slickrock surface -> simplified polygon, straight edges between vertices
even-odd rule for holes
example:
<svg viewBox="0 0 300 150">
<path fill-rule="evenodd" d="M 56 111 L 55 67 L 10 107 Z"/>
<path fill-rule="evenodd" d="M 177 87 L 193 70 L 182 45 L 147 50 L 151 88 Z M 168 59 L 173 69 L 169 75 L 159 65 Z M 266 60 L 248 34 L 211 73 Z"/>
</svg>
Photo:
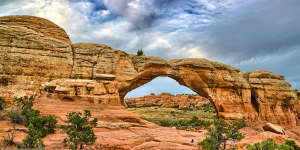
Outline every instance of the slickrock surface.
<svg viewBox="0 0 300 150">
<path fill-rule="evenodd" d="M 204 104 L 208 104 L 210 103 L 209 100 L 204 97 L 198 96 L 199 95 L 183 94 L 178 94 L 175 96 L 169 93 L 162 93 L 158 95 L 152 94 L 143 97 L 135 98 L 126 98 L 125 100 L 127 107 L 134 107 L 153 106 L 169 107 L 188 108 L 194 108 L 202 106 Z"/>
<path fill-rule="evenodd" d="M 44 19 L 30 16 L 9 16 L 0 18 L 0 94 L 7 100 L 11 100 L 13 96 L 32 95 L 40 96 L 53 95 L 61 95 L 59 97 L 67 99 L 78 96 L 84 99 L 93 99 L 91 104 L 101 104 L 109 106 L 120 106 L 124 105 L 124 98 L 127 93 L 159 76 L 167 76 L 174 79 L 180 84 L 188 87 L 202 96 L 206 98 L 215 105 L 219 116 L 228 119 L 232 119 L 241 118 L 250 121 L 272 122 L 276 124 L 294 126 L 299 119 L 299 115 L 295 115 L 300 108 L 299 102 L 296 97 L 296 93 L 291 88 L 282 75 L 262 70 L 258 70 L 251 72 L 240 72 L 239 69 L 223 64 L 205 59 L 197 58 L 192 58 L 178 59 L 167 61 L 159 57 L 130 55 L 122 51 L 113 49 L 105 45 L 81 43 L 79 44 L 72 44 L 64 30 L 51 22 Z M 73 81 L 78 83 L 70 85 Z M 108 91 L 113 88 L 116 91 Z M 79 85 L 84 81 L 84 85 Z"/>
</svg>

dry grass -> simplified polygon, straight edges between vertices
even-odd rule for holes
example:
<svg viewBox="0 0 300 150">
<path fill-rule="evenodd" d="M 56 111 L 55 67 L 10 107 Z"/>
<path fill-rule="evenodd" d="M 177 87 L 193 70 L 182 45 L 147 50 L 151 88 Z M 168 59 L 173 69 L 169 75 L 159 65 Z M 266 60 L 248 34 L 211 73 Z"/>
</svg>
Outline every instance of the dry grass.
<svg viewBox="0 0 300 150">
<path fill-rule="evenodd" d="M 128 108 L 129 111 L 139 115 L 143 117 L 144 118 L 155 119 L 153 118 L 170 119 L 190 119 L 194 116 L 198 117 L 200 119 L 211 119 L 214 117 L 215 113 L 213 112 L 209 112 L 202 110 L 204 109 L 190 110 L 181 110 L 177 108 L 169 108 L 153 106 L 154 107 L 146 107 L 132 108 Z"/>
</svg>

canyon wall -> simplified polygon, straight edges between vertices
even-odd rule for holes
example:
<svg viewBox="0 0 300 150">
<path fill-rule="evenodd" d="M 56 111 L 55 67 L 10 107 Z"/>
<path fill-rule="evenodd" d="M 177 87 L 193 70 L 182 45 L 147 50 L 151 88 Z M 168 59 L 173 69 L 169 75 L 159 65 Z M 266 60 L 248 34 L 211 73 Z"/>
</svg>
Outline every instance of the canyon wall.
<svg viewBox="0 0 300 150">
<path fill-rule="evenodd" d="M 77 97 L 80 97 L 95 104 L 103 106 L 120 106 L 124 105 L 124 98 L 127 93 L 149 82 L 153 79 L 160 76 L 166 76 L 175 80 L 180 84 L 186 86 L 215 105 L 218 116 L 228 119 L 244 119 L 250 121 L 266 121 L 286 125 L 296 125 L 296 121 L 300 119 L 296 114 L 296 111 L 300 109 L 296 94 L 292 89 L 289 83 L 284 80 L 284 76 L 274 73 L 262 70 L 256 70 L 252 72 L 242 72 L 238 69 L 225 64 L 220 63 L 201 58 L 189 58 L 170 60 L 168 61 L 158 57 L 148 56 L 139 56 L 128 54 L 122 51 L 113 49 L 109 46 L 98 44 L 82 43 L 72 44 L 67 34 L 64 30 L 48 20 L 41 18 L 29 16 L 8 16 L 4 17 L 0 17 L 0 95 L 9 101 L 15 96 L 34 95 L 37 97 L 49 96 L 50 95 L 62 100 L 73 100 Z"/>
</svg>

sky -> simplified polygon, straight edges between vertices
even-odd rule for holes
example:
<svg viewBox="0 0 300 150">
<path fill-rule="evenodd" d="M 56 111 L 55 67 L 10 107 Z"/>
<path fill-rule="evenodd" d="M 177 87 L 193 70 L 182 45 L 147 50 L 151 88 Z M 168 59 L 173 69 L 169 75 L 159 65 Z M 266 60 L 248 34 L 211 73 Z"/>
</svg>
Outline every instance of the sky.
<svg viewBox="0 0 300 150">
<path fill-rule="evenodd" d="M 162 57 L 168 60 L 178 58 L 205 58 L 231 65 L 238 68 L 242 71 L 252 71 L 257 69 L 261 69 L 270 71 L 284 75 L 286 80 L 291 84 L 293 89 L 300 89 L 300 0 L 0 0 L 0 16 L 13 15 L 31 15 L 46 18 L 57 24 L 66 30 L 70 37 L 72 43 L 83 42 L 106 44 L 113 48 L 122 50 L 128 53 L 135 54 L 137 50 L 142 48 L 147 56 L 157 56 Z M 152 93 L 168 92 L 175 93 L 193 93 L 187 88 L 181 86 L 172 79 L 160 77 L 128 94 L 131 97 Z"/>
</svg>

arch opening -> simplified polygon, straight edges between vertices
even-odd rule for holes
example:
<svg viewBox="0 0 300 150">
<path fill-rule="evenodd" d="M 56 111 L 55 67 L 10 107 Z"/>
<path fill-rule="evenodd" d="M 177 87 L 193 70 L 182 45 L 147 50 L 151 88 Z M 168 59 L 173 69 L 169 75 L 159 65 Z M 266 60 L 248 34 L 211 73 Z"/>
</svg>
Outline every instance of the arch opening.
<svg viewBox="0 0 300 150">
<path fill-rule="evenodd" d="M 217 114 L 214 104 L 207 98 L 203 95 L 198 94 L 187 86 L 181 85 L 175 80 L 169 77 L 157 77 L 150 81 L 134 89 L 126 94 L 124 100 L 128 110 L 140 116 L 144 119 L 162 126 L 175 126 L 180 122 L 189 122 L 189 119 L 196 118 L 200 120 L 210 120 L 214 118 Z"/>
<path fill-rule="evenodd" d="M 185 86 L 181 85 L 175 80 L 169 77 L 161 76 L 162 77 L 157 77 L 152 80 L 149 82 L 131 91 L 126 94 L 125 98 L 130 98 L 141 97 L 146 95 L 155 94 L 159 94 L 163 92 L 171 93 L 176 95 L 177 94 L 190 94 L 197 95 L 197 93 Z"/>
</svg>

